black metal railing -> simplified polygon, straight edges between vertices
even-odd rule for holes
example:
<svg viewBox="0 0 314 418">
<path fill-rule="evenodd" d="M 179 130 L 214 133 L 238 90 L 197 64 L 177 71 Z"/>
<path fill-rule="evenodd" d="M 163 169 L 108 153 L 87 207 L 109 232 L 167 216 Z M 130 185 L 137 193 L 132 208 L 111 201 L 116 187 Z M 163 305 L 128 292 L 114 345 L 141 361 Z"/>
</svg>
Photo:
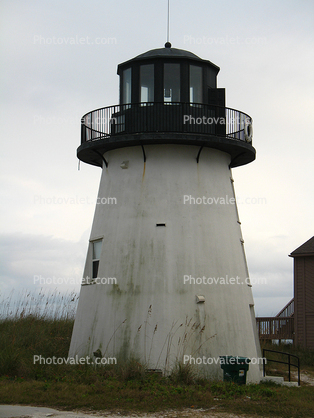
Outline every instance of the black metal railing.
<svg viewBox="0 0 314 418">
<path fill-rule="evenodd" d="M 81 143 L 103 139 L 114 135 L 144 133 L 154 133 L 163 132 L 184 133 L 201 134 L 219 136 L 237 140 L 251 142 L 252 138 L 252 120 L 250 116 L 235 109 L 205 104 L 174 102 L 169 103 L 150 102 L 144 103 L 117 105 L 94 110 L 83 116 L 81 120 Z"/>
<path fill-rule="evenodd" d="M 282 352 L 274 350 L 267 349 L 263 349 L 263 360 L 264 358 L 263 365 L 263 375 L 265 378 L 266 374 L 266 362 L 272 362 L 276 363 L 287 364 L 288 366 L 288 373 L 289 383 L 291 380 L 291 366 L 296 367 L 298 370 L 298 386 L 300 386 L 300 362 L 299 357 L 296 356 L 289 353 Z M 265 352 L 269 352 L 278 353 L 282 355 L 287 355 L 288 357 L 288 362 L 285 362 L 277 360 L 271 359 L 267 359 L 265 355 Z M 291 357 L 297 359 L 297 364 L 291 363 Z"/>
</svg>

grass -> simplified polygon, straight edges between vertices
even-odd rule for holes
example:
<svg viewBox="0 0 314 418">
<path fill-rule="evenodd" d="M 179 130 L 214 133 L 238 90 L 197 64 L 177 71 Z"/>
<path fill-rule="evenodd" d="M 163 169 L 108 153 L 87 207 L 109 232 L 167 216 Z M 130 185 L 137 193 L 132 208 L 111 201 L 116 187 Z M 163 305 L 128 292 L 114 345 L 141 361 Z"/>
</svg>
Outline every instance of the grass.
<svg viewBox="0 0 314 418">
<path fill-rule="evenodd" d="M 277 386 L 271 383 L 241 386 L 226 382 L 216 382 L 199 379 L 193 368 L 177 364 L 168 378 L 156 373 L 147 373 L 144 367 L 135 359 L 123 364 L 100 366 L 54 364 L 48 365 L 33 364 L 33 355 L 40 355 L 44 357 L 67 357 L 74 320 L 74 308 L 78 297 L 72 294 L 63 296 L 52 293 L 36 299 L 35 295 L 26 295 L 22 302 L 15 303 L 15 310 L 10 307 L 8 301 L 1 303 L 0 324 L 0 404 L 26 404 L 52 407 L 68 410 L 76 409 L 87 410 L 114 410 L 123 413 L 136 411 L 145 412 L 152 412 L 170 409 L 180 410 L 186 408 L 231 412 L 238 414 L 255 414 L 265 417 L 314 417 L 314 387 L 304 385 L 299 388 L 290 388 Z M 299 349 L 285 347 L 284 351 L 288 350 L 300 356 L 302 368 L 314 370 L 313 358 L 314 353 Z M 271 346 L 271 348 L 279 350 L 283 347 Z"/>
<path fill-rule="evenodd" d="M 196 408 L 209 409 L 213 408 L 217 411 L 252 414 L 267 417 L 310 417 L 314 417 L 313 391 L 312 387 L 292 388 L 279 387 L 273 384 L 267 384 L 240 386 L 225 382 L 206 382 L 191 385 L 177 384 L 165 379 L 149 379 L 120 381 L 117 377 L 105 378 L 95 376 L 89 376 L 85 382 L 78 382 L 70 376 L 64 376 L 59 380 L 31 380 L 2 378 L 0 382 L 0 402 L 7 404 L 27 404 L 45 406 L 68 410 L 76 409 L 89 410 L 113 410 L 125 413 L 133 411 L 146 412 L 153 412 L 170 409 Z"/>
<path fill-rule="evenodd" d="M 73 293 L 62 295 L 58 292 L 44 293 L 40 290 L 38 294 L 34 294 L 23 292 L 19 299 L 12 294 L 0 304 L 1 308 L 0 315 L 0 376 L 6 375 L 10 377 L 24 377 L 35 379 L 42 375 L 50 378 L 52 373 L 56 373 L 56 369 L 51 367 L 37 366 L 33 364 L 33 356 L 41 354 L 47 357 L 67 357 L 70 340 L 74 322 L 74 314 L 73 305 L 76 305 L 77 297 Z"/>
</svg>

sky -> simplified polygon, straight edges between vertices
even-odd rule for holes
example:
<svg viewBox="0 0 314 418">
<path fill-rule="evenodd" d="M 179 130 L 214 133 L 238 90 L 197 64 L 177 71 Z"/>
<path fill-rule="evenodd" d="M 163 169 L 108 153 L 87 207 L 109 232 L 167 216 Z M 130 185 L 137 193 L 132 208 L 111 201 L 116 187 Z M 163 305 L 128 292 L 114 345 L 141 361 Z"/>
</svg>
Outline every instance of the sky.
<svg viewBox="0 0 314 418">
<path fill-rule="evenodd" d="M 93 217 L 101 172 L 100 168 L 81 163 L 79 171 L 76 150 L 80 143 L 80 119 L 87 112 L 97 108 L 118 104 L 119 81 L 117 74 L 117 65 L 146 51 L 164 46 L 167 32 L 167 1 L 81 0 L 2 0 L 0 4 L 1 70 L 1 215 L 1 236 L 0 301 L 14 290 L 16 296 L 19 292 L 57 289 L 61 292 L 79 291 Z M 313 159 L 314 153 L 313 113 L 314 109 L 314 4 L 312 0 L 242 0 L 236 1 L 170 0 L 170 40 L 173 47 L 188 50 L 220 67 L 218 86 L 226 89 L 226 105 L 249 114 L 253 119 L 253 144 L 257 153 L 256 160 L 250 164 L 232 169 L 247 259 L 252 284 L 256 316 L 274 316 L 293 296 L 293 260 L 289 254 L 314 235 Z M 67 283 L 41 285 L 40 278 L 68 278 Z"/>
</svg>

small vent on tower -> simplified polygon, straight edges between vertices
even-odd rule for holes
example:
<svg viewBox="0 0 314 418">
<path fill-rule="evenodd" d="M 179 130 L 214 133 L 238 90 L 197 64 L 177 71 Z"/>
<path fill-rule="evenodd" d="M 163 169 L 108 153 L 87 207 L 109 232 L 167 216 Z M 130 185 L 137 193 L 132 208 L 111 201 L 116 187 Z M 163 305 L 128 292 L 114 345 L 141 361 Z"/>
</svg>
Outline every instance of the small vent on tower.
<svg viewBox="0 0 314 418">
<path fill-rule="evenodd" d="M 196 295 L 196 303 L 204 303 L 205 301 L 205 297 L 202 295 Z"/>
<path fill-rule="evenodd" d="M 156 227 L 166 227 L 166 224 L 164 223 L 156 223 Z"/>
</svg>

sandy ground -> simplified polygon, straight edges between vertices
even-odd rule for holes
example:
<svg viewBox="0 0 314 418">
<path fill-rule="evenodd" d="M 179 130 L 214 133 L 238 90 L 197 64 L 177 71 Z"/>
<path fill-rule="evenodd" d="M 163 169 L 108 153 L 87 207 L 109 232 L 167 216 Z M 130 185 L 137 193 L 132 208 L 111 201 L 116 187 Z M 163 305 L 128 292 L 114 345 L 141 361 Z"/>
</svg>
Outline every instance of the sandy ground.
<svg viewBox="0 0 314 418">
<path fill-rule="evenodd" d="M 304 371 L 300 373 L 300 378 L 301 382 L 308 384 L 306 385 L 314 386 L 314 378 L 313 374 L 306 371 Z M 291 372 L 291 374 L 296 381 L 297 378 L 297 372 Z"/>
<path fill-rule="evenodd" d="M 152 413 L 148 414 L 132 413 L 127 415 L 117 412 L 114 413 L 101 411 L 97 412 L 93 411 L 74 411 L 70 412 L 66 411 L 60 411 L 55 409 L 40 407 L 13 405 L 0 405 L 0 418 L 13 418 L 17 417 L 22 418 L 26 417 L 39 418 L 99 418 L 97 417 L 111 418 L 192 418 L 259 418 L 255 415 L 238 415 L 220 412 L 215 412 L 216 406 L 209 409 L 186 409 L 182 411 L 175 411 L 169 410 L 164 412 Z M 303 371 L 301 374 L 301 382 L 314 387 L 314 373 L 312 372 Z M 294 379 L 297 379 L 297 372 L 292 372 Z"/>
<path fill-rule="evenodd" d="M 175 411 L 169 410 L 164 412 L 152 413 L 148 414 L 132 413 L 127 415 L 117 412 L 114 413 L 101 411 L 97 412 L 83 411 L 74 411 L 70 412 L 66 411 L 60 411 L 55 409 L 40 407 L 13 405 L 0 405 L 0 418 L 13 418 L 17 417 L 22 418 L 26 417 L 39 418 L 100 418 L 98 417 L 110 418 L 191 418 L 259 418 L 255 415 L 238 415 L 220 412 L 215 412 L 216 406 L 209 409 L 186 409 L 182 411 Z M 311 372 L 303 371 L 301 374 L 301 382 L 314 387 L 314 374 Z M 294 379 L 297 379 L 297 372 L 292 372 Z"/>
<path fill-rule="evenodd" d="M 188 409 L 181 411 L 171 411 L 171 410 L 163 412 L 148 414 L 141 414 L 133 413 L 129 415 L 124 415 L 119 413 L 101 412 L 93 412 L 93 414 L 86 414 L 80 411 L 66 412 L 68 411 L 60 411 L 48 408 L 14 405 L 0 405 L 0 418 L 24 417 L 45 418 L 55 417 L 56 418 L 95 418 L 99 417 L 112 418 L 169 418 L 190 418 L 194 417 L 199 418 L 257 418 L 256 416 L 244 415 L 237 415 L 225 413 L 218 413 L 213 410 L 195 409 Z"/>
</svg>

